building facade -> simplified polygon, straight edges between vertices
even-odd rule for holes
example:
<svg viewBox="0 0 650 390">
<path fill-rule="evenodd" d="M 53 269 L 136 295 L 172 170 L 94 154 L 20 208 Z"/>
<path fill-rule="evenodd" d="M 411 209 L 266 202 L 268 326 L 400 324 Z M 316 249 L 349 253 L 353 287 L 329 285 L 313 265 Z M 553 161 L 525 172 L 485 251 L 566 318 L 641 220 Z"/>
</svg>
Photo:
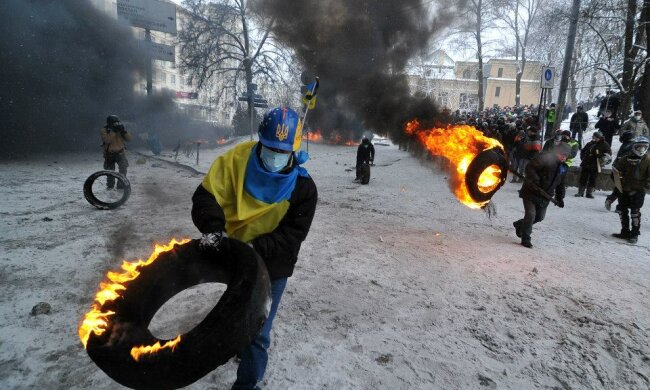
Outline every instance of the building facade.
<svg viewBox="0 0 650 390">
<path fill-rule="evenodd" d="M 410 68 L 408 75 L 412 93 L 417 95 L 433 97 L 438 104 L 451 110 L 477 110 L 479 105 L 478 96 L 479 81 L 478 62 L 472 61 L 454 61 L 442 50 L 437 50 L 430 56 L 430 60 Z M 514 106 L 516 94 L 516 77 L 518 66 L 518 61 L 511 59 L 495 59 L 486 60 L 483 67 L 483 83 L 484 107 L 505 106 Z M 543 64 L 539 61 L 527 61 L 521 81 L 520 98 L 520 105 L 539 104 L 541 72 Z"/>
</svg>

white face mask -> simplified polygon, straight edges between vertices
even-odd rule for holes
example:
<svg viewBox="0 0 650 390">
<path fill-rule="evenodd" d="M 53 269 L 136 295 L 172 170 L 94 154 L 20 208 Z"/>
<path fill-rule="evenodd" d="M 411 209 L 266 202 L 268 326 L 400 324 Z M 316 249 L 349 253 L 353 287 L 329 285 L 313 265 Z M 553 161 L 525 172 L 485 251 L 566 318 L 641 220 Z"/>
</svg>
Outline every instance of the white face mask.
<svg viewBox="0 0 650 390">
<path fill-rule="evenodd" d="M 635 115 L 636 120 L 639 120 L 643 117 L 641 115 Z"/>
<path fill-rule="evenodd" d="M 260 156 L 264 166 L 268 171 L 273 172 L 278 172 L 285 168 L 288 164 L 292 153 L 279 153 L 269 149 L 262 145 L 261 153 Z"/>
</svg>

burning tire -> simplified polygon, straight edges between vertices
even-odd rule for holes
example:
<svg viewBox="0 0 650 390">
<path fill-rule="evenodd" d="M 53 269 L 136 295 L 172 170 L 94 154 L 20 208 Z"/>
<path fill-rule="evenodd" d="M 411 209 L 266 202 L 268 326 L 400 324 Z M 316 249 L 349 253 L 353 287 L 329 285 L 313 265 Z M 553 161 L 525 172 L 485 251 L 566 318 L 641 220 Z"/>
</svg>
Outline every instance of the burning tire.
<svg viewBox="0 0 650 390">
<path fill-rule="evenodd" d="M 198 240 L 192 240 L 161 253 L 151 261 L 134 268 L 134 279 L 121 283 L 117 296 L 101 304 L 97 302 L 92 311 L 88 313 L 79 331 L 83 343 L 86 337 L 86 346 L 89 356 L 106 374 L 119 383 L 130 388 L 150 388 L 163 389 L 184 387 L 194 382 L 224 363 L 250 343 L 259 331 L 267 317 L 270 306 L 270 281 L 265 265 L 255 251 L 243 242 L 230 239 L 224 249 L 213 255 L 207 255 L 198 248 Z M 190 331 L 172 340 L 158 340 L 148 329 L 149 323 L 161 306 L 179 292 L 195 285 L 208 282 L 219 282 L 228 284 L 223 295 L 203 321 Z M 100 315 L 93 314 L 95 308 Z M 98 319 L 104 323 L 97 325 Z M 132 267 L 122 266 L 127 270 Z"/>
<path fill-rule="evenodd" d="M 92 205 L 99 209 L 104 210 L 114 209 L 125 203 L 129 197 L 131 192 L 131 188 L 129 180 L 123 175 L 117 172 L 108 170 L 103 170 L 94 173 L 87 178 L 83 187 L 84 198 Z M 114 202 L 105 202 L 97 198 L 93 191 L 93 184 L 101 176 L 110 176 L 115 178 L 123 187 L 123 192 L 121 198 Z"/>
<path fill-rule="evenodd" d="M 492 197 L 506 181 L 508 169 L 508 163 L 506 158 L 500 148 L 491 148 L 483 151 L 474 158 L 467 169 L 465 177 L 465 182 L 468 191 L 473 200 L 479 203 L 489 201 Z M 482 180 L 484 177 L 492 180 Z M 487 181 L 491 184 L 483 185 Z"/>
</svg>

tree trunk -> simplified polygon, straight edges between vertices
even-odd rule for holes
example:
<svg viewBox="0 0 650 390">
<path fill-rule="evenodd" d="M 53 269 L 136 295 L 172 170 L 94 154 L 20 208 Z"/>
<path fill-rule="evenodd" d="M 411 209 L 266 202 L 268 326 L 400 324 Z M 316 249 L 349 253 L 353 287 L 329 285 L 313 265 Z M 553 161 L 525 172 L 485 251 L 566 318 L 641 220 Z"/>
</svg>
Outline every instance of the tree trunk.
<svg viewBox="0 0 650 390">
<path fill-rule="evenodd" d="M 646 62 L 644 68 L 644 74 L 642 80 L 639 96 L 639 107 L 642 111 L 643 117 L 646 123 L 650 123 L 650 62 Z M 650 22 L 649 11 L 650 1 L 646 0 L 643 6 L 644 8 L 640 22 L 640 25 L 645 26 L 646 36 L 646 54 L 650 48 L 649 40 L 650 42 Z"/>
<path fill-rule="evenodd" d="M 633 78 L 632 80 L 634 62 L 633 49 L 634 30 L 636 11 L 636 0 L 628 0 L 624 40 L 624 51 L 623 74 L 622 84 L 627 93 L 623 94 L 619 113 L 617 113 L 625 119 L 629 114 L 633 93 Z"/>
<path fill-rule="evenodd" d="M 581 49 L 582 41 L 584 34 L 584 30 L 581 30 L 581 32 L 578 36 L 576 46 L 572 60 L 570 79 L 570 83 L 571 87 L 569 97 L 570 107 L 575 110 L 577 103 L 577 75 L 576 69 L 578 69 L 579 61 L 581 57 Z"/>
<path fill-rule="evenodd" d="M 482 0 L 478 0 L 477 8 L 476 13 L 477 17 L 476 34 L 477 47 L 478 65 L 478 102 L 479 106 L 477 110 L 482 111 L 484 108 L 483 80 L 483 64 L 482 47 L 481 36 L 482 20 L 481 16 L 482 6 Z"/>
</svg>

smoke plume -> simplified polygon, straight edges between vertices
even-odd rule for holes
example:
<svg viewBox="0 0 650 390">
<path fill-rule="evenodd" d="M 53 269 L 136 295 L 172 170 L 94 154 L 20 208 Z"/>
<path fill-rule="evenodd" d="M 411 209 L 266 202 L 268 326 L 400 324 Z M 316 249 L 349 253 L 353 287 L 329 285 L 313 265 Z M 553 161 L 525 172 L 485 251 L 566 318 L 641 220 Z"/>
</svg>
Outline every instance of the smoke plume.
<svg viewBox="0 0 650 390">
<path fill-rule="evenodd" d="M 277 38 L 294 49 L 306 69 L 321 78 L 317 108 L 310 120 L 310 127 L 319 127 L 324 131 L 352 131 L 359 136 L 365 128 L 400 139 L 405 121 L 417 117 L 426 123 L 435 120 L 438 115 L 437 109 L 432 99 L 418 99 L 411 95 L 404 70 L 410 58 L 427 51 L 434 34 L 446 25 L 443 21 L 450 21 L 456 9 L 456 3 L 440 4 L 446 0 L 439 0 L 437 16 L 432 18 L 426 8 L 432 1 L 411 0 L 399 1 L 373 0 L 334 0 L 330 1 L 304 0 L 299 2 L 288 0 L 264 0 L 256 3 L 256 10 L 262 15 L 276 18 L 274 33 Z"/>
<path fill-rule="evenodd" d="M 175 106 L 170 96 L 161 95 L 148 98 L 134 91 L 137 80 L 143 77 L 145 66 L 144 55 L 130 29 L 117 24 L 116 20 L 95 9 L 90 2 L 77 0 L 3 0 L 0 6 L 0 37 L 0 51 L 4 55 L 0 76 L 0 129 L 4 137 L 4 152 L 0 158 L 13 155 L 55 150 L 99 150 L 99 130 L 105 123 L 106 115 L 117 114 L 127 125 L 127 131 L 136 127 L 141 132 L 155 130 L 170 143 L 177 142 L 177 132 L 182 129 L 183 133 L 194 131 L 205 133 L 205 129 L 188 129 L 188 119 L 175 114 Z"/>
</svg>

